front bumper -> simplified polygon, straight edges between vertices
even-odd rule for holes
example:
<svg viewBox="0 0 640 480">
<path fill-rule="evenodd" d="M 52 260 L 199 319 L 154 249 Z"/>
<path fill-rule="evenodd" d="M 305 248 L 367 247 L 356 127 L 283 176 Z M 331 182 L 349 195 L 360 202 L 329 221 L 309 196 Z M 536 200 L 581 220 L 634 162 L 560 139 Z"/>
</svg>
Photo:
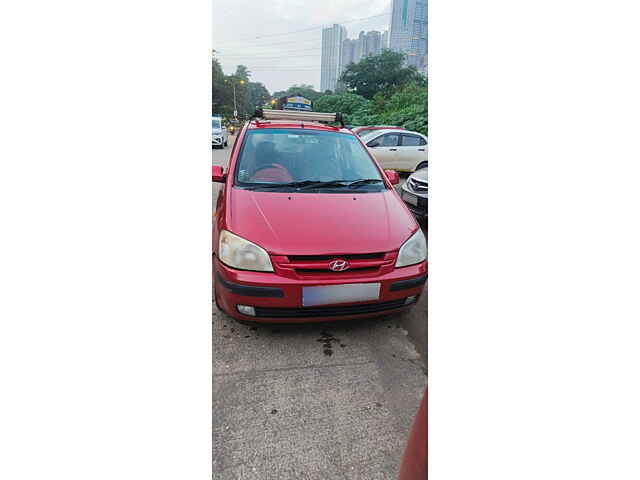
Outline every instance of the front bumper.
<svg viewBox="0 0 640 480">
<path fill-rule="evenodd" d="M 212 139 L 212 145 L 217 146 L 221 146 L 223 143 L 223 137 L 221 136 L 213 136 Z"/>
<path fill-rule="evenodd" d="M 289 278 L 270 272 L 251 272 L 232 269 L 221 263 L 216 256 L 214 260 L 216 301 L 221 309 L 234 318 L 247 321 L 274 323 L 294 323 L 342 320 L 377 317 L 402 311 L 416 303 L 424 288 L 427 277 L 426 263 L 395 269 L 391 272 L 364 279 L 355 277 L 349 278 L 339 276 L 330 280 L 302 280 Z M 339 285 L 351 283 L 381 283 L 380 296 L 376 301 L 359 302 L 308 307 L 302 306 L 302 287 Z M 242 315 L 238 310 L 238 304 L 255 307 L 256 316 Z"/>
<path fill-rule="evenodd" d="M 428 198 L 425 196 L 417 194 L 409 190 L 403 185 L 401 189 L 401 197 L 404 203 L 415 216 L 421 219 L 426 219 L 428 215 Z"/>
</svg>

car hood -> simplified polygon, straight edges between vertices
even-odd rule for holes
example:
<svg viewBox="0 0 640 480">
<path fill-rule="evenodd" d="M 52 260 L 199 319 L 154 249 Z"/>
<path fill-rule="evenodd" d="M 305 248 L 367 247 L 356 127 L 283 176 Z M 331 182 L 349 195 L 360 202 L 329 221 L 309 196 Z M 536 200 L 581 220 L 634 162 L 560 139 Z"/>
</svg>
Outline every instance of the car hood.
<svg viewBox="0 0 640 480">
<path fill-rule="evenodd" d="M 419 226 L 393 190 L 386 190 L 382 192 L 355 194 L 258 192 L 233 188 L 230 193 L 225 220 L 230 231 L 265 248 L 269 253 L 279 255 L 318 255 L 372 253 L 397 250 Z"/>
<path fill-rule="evenodd" d="M 215 134 L 220 134 L 222 133 L 222 129 L 218 128 L 212 128 L 212 133 Z"/>
</svg>

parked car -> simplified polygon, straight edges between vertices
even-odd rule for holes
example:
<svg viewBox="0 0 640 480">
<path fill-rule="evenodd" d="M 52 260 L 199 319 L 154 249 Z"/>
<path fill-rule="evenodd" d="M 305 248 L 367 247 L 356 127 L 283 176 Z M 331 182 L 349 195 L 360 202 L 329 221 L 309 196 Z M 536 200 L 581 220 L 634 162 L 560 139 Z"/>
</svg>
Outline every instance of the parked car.
<svg viewBox="0 0 640 480">
<path fill-rule="evenodd" d="M 218 147 L 223 148 L 228 145 L 228 132 L 226 127 L 223 123 L 222 117 L 214 115 L 212 118 L 212 148 Z"/>
<path fill-rule="evenodd" d="M 426 221 L 428 213 L 428 168 L 423 168 L 410 175 L 401 188 L 401 197 L 407 206 L 419 220 Z"/>
<path fill-rule="evenodd" d="M 428 158 L 428 141 L 427 137 L 418 132 L 395 129 L 383 129 L 369 132 L 361 137 L 362 141 L 366 144 L 383 168 L 404 172 L 411 172 L 418 170 L 427 166 Z"/>
<path fill-rule="evenodd" d="M 406 130 L 402 127 L 398 126 L 362 126 L 358 127 L 352 127 L 353 130 L 357 135 L 362 136 L 367 133 L 378 130 L 391 129 L 402 130 Z"/>
<path fill-rule="evenodd" d="M 418 302 L 427 278 L 426 239 L 415 219 L 392 187 L 400 181 L 395 171 L 384 171 L 354 133 L 347 129 L 317 123 L 321 121 L 334 122 L 338 114 L 275 111 L 263 110 L 258 119 L 250 121 L 237 136 L 238 148 L 233 149 L 227 173 L 219 166 L 212 166 L 212 181 L 224 183 L 217 199 L 213 236 L 215 301 L 220 309 L 240 321 L 269 322 L 304 322 L 374 317 L 402 311 Z"/>
</svg>

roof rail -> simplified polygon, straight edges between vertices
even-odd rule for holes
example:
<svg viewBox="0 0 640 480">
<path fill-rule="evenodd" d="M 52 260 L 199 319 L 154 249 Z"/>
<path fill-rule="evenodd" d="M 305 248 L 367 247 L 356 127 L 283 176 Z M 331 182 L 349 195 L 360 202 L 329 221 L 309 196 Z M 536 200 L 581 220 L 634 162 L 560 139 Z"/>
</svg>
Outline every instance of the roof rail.
<svg viewBox="0 0 640 480">
<path fill-rule="evenodd" d="M 259 108 L 255 110 L 254 118 L 259 118 L 267 120 L 292 120 L 318 122 L 339 122 L 343 128 L 345 126 L 342 113 L 333 113 L 313 112 L 301 111 L 279 110 L 272 110 Z"/>
</svg>

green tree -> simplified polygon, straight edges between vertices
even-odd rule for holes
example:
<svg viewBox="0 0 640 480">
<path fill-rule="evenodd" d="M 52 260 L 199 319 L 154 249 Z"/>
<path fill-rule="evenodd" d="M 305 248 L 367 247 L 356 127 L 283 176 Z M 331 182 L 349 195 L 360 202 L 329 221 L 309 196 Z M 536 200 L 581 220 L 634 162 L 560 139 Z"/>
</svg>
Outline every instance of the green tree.
<svg viewBox="0 0 640 480">
<path fill-rule="evenodd" d="M 301 96 L 306 98 L 314 102 L 324 95 L 320 92 L 319 92 L 314 89 L 313 85 L 301 84 L 299 85 L 293 85 L 284 91 L 279 91 L 274 93 L 273 96 L 276 98 L 280 98 L 284 96 Z"/>
<path fill-rule="evenodd" d="M 262 83 L 258 82 L 249 82 L 248 87 L 248 102 L 245 106 L 246 113 L 250 116 L 254 113 L 256 107 L 262 106 L 270 101 L 271 97 L 270 93 Z"/>
<path fill-rule="evenodd" d="M 369 101 L 362 96 L 351 93 L 343 93 L 345 94 L 333 95 L 327 95 L 323 96 L 317 100 L 314 106 L 314 111 L 325 112 L 340 112 L 348 116 L 360 111 L 368 108 Z"/>
<path fill-rule="evenodd" d="M 223 113 L 224 110 L 229 101 L 227 89 L 225 82 L 225 76 L 218 60 L 213 56 L 212 63 L 212 113 Z"/>
<path fill-rule="evenodd" d="M 250 76 L 251 78 L 251 73 L 246 66 L 242 65 L 238 65 L 236 68 L 236 71 L 234 75 L 237 78 L 246 82 L 249 82 Z"/>
<path fill-rule="evenodd" d="M 234 88 L 238 115 L 241 118 L 249 118 L 254 112 L 256 107 L 268 102 L 271 97 L 269 92 L 263 84 L 259 82 L 250 82 L 251 73 L 245 65 L 237 65 L 234 75 L 224 75 L 223 71 L 219 62 L 214 56 L 212 60 L 212 113 L 217 113 L 229 118 L 233 117 L 234 105 Z"/>
<path fill-rule="evenodd" d="M 348 90 L 370 100 L 378 93 L 392 93 L 408 83 L 426 84 L 425 77 L 412 66 L 408 67 L 403 67 L 404 54 L 384 49 L 381 54 L 374 56 L 367 56 L 357 64 L 353 63 L 347 66 L 340 79 L 340 83 L 344 84 Z"/>
<path fill-rule="evenodd" d="M 408 130 L 417 131 L 422 133 L 428 136 L 428 120 L 427 116 L 428 102 L 428 91 L 422 82 L 418 83 L 410 83 L 392 95 L 386 98 L 381 98 L 378 94 L 372 103 L 372 109 L 377 121 L 376 123 L 402 126 Z"/>
</svg>

